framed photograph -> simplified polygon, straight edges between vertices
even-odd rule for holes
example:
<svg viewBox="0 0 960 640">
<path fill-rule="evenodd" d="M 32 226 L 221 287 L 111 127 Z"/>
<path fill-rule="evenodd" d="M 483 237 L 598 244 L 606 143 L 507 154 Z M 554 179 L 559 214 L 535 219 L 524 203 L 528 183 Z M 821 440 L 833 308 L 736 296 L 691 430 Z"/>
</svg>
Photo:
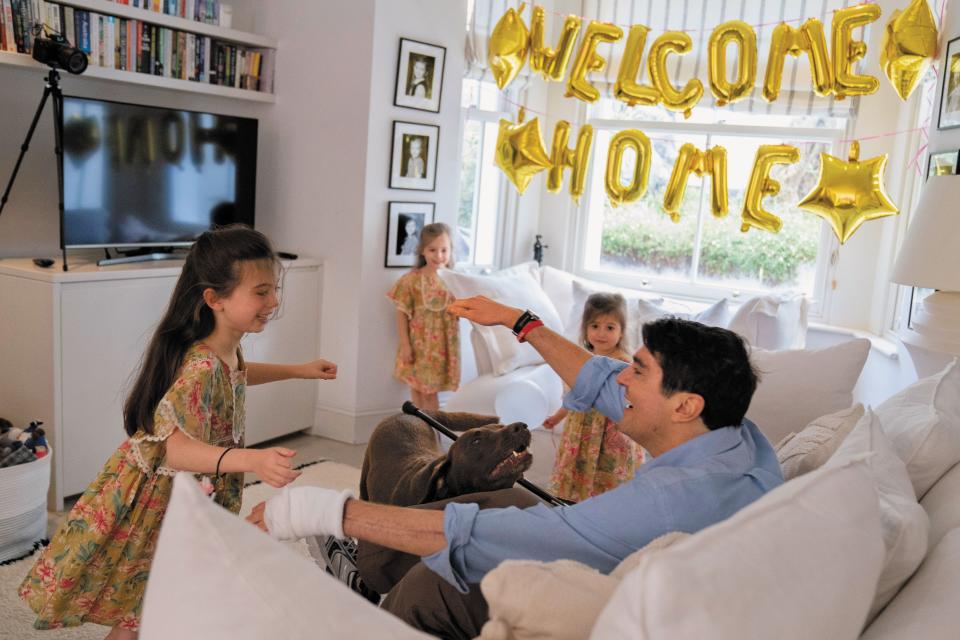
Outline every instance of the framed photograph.
<svg viewBox="0 0 960 640">
<path fill-rule="evenodd" d="M 420 202 L 396 202 L 390 201 L 388 205 L 388 227 L 385 257 L 385 267 L 390 268 L 412 267 L 416 264 L 417 250 L 421 231 L 424 226 L 433 222 L 435 207 L 434 203 Z"/>
<path fill-rule="evenodd" d="M 941 94 L 941 102 L 938 120 L 938 129 L 946 129 L 960 127 L 960 38 L 955 38 L 948 43 L 946 53 Z"/>
<path fill-rule="evenodd" d="M 439 137 L 439 126 L 397 121 L 393 122 L 393 132 L 390 177 L 389 188 L 434 191 L 436 179 L 437 149 Z"/>
<path fill-rule="evenodd" d="M 954 149 L 953 151 L 939 152 L 930 154 L 928 165 L 927 178 L 937 175 L 953 175 L 957 174 L 958 160 L 960 156 L 960 151 Z"/>
<path fill-rule="evenodd" d="M 445 47 L 425 43 L 401 37 L 398 58 L 394 105 L 438 113 L 440 108 L 445 54 Z"/>
</svg>

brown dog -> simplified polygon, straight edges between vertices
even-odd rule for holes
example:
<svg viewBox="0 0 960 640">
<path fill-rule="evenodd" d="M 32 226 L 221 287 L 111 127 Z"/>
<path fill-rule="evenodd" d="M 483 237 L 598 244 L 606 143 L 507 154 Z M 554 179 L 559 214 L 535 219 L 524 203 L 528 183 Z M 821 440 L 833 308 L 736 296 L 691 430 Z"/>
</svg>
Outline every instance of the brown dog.
<svg viewBox="0 0 960 640">
<path fill-rule="evenodd" d="M 429 414 L 453 431 L 464 431 L 445 455 L 439 447 L 434 429 L 421 419 L 405 414 L 398 414 L 382 421 L 373 432 L 367 447 L 361 470 L 360 499 L 400 506 L 410 506 L 477 492 L 510 488 L 532 464 L 532 455 L 528 450 L 530 435 L 525 424 L 500 425 L 497 417 L 465 413 L 437 412 Z"/>
</svg>

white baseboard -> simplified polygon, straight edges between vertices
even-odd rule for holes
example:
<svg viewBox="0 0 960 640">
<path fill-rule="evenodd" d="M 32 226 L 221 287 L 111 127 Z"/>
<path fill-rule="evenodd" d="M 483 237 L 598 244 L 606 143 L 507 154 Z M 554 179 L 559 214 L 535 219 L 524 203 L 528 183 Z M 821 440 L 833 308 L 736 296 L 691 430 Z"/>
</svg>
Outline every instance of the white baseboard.
<svg viewBox="0 0 960 640">
<path fill-rule="evenodd" d="M 354 412 L 332 407 L 318 406 L 315 413 L 316 417 L 315 426 L 308 430 L 310 434 L 328 438 L 342 442 L 354 444 L 367 443 L 374 429 L 383 419 L 399 412 L 399 408 Z"/>
</svg>

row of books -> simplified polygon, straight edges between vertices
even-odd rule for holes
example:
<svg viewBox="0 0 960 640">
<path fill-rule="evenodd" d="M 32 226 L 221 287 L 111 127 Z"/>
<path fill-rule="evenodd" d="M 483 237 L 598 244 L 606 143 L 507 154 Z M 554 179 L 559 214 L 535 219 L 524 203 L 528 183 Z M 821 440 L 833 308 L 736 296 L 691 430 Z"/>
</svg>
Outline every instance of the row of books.
<svg viewBox="0 0 960 640">
<path fill-rule="evenodd" d="M 231 6 L 220 4 L 219 0 L 108 0 L 116 3 L 183 18 L 214 25 L 230 27 Z"/>
<path fill-rule="evenodd" d="M 93 13 L 38 0 L 0 0 L 0 50 L 31 54 L 33 44 L 32 29 L 35 24 L 45 24 L 50 31 L 62 33 L 70 43 L 87 53 L 90 65 L 264 92 L 272 92 L 273 60 L 275 53 L 272 49 L 259 49 L 222 41 L 209 37 L 163 27 L 147 22 Z"/>
</svg>

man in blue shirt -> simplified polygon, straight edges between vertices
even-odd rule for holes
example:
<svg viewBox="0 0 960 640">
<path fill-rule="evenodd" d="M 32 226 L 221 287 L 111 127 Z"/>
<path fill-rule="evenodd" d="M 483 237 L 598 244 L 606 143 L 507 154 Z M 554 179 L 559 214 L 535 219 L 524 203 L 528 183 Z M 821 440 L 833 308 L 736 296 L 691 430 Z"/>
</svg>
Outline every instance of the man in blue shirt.
<svg viewBox="0 0 960 640">
<path fill-rule="evenodd" d="M 504 559 L 577 560 L 608 574 L 620 561 L 655 538 L 671 531 L 694 532 L 725 519 L 783 481 L 773 449 L 754 424 L 743 418 L 758 382 L 742 338 L 729 331 L 669 317 L 643 327 L 644 346 L 635 353 L 631 364 L 594 356 L 542 325 L 534 315 L 479 297 L 453 302 L 448 311 L 480 324 L 510 326 L 522 341 L 530 342 L 571 389 L 563 405 L 578 412 L 594 406 L 617 423 L 619 429 L 646 449 L 653 459 L 640 467 L 634 478 L 613 490 L 568 507 L 529 506 L 481 510 L 473 503 L 449 503 L 441 510 L 392 507 L 355 500 L 344 493 L 309 487 L 291 489 L 255 508 L 249 519 L 278 538 L 294 538 L 309 535 L 346 535 L 423 558 L 394 588 L 383 606 L 418 628 L 448 637 L 476 637 L 486 618 L 486 605 L 476 584 Z"/>
</svg>

